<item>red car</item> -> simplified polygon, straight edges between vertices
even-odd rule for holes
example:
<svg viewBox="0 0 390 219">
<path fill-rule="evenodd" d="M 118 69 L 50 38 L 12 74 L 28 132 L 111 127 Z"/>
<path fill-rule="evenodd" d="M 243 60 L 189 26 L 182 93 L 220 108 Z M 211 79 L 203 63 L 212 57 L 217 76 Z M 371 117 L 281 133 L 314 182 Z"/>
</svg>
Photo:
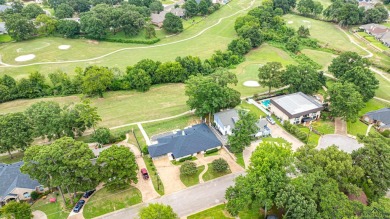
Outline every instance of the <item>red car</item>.
<svg viewBox="0 0 390 219">
<path fill-rule="evenodd" d="M 146 168 L 142 168 L 141 171 L 142 175 L 145 180 L 149 179 L 149 176 Z"/>
</svg>

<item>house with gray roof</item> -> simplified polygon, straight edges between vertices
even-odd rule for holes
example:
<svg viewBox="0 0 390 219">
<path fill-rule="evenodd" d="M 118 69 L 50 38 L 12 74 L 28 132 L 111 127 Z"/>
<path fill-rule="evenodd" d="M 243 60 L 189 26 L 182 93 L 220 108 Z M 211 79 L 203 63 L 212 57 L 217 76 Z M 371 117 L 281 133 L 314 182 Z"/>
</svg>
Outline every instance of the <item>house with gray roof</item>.
<svg viewBox="0 0 390 219">
<path fill-rule="evenodd" d="M 179 18 L 184 18 L 185 16 L 185 9 L 181 8 L 173 8 L 170 12 L 176 16 L 181 17 Z"/>
<path fill-rule="evenodd" d="M 239 115 L 237 110 L 235 109 L 231 109 L 223 111 L 214 114 L 214 122 L 215 126 L 222 135 L 231 135 L 236 123 L 239 119 Z M 255 135 L 255 137 L 260 137 L 267 136 L 271 134 L 271 130 L 268 127 L 268 123 L 266 119 L 265 118 L 261 118 L 257 121 L 256 125 L 258 126 L 259 130 Z"/>
<path fill-rule="evenodd" d="M 171 160 L 175 159 L 177 161 L 185 157 L 194 156 L 199 153 L 203 153 L 208 150 L 216 148 L 220 148 L 222 145 L 221 141 L 218 139 L 212 131 L 206 124 L 202 123 L 189 127 L 177 132 L 157 138 L 157 143 L 152 145 L 148 146 L 149 155 L 154 159 L 165 156 L 168 156 Z"/>
<path fill-rule="evenodd" d="M 165 19 L 165 15 L 168 13 L 166 11 L 162 11 L 159 13 L 152 13 L 151 16 L 151 22 L 152 24 L 157 26 L 161 28 Z"/>
<path fill-rule="evenodd" d="M 21 162 L 17 162 L 12 164 L 6 164 L 0 163 L 0 207 L 11 201 L 30 200 L 30 195 L 32 191 L 45 191 L 42 185 L 36 180 L 31 179 L 29 175 L 21 173 L 20 168 L 23 164 L 22 160 Z"/>
<path fill-rule="evenodd" d="M 4 12 L 6 9 L 9 9 L 13 7 L 6 5 L 0 5 L 0 13 Z"/>
<path fill-rule="evenodd" d="M 382 109 L 374 111 L 369 112 L 364 115 L 362 119 L 367 122 L 372 124 L 376 125 L 379 130 L 379 131 L 390 130 L 390 108 L 382 108 Z"/>
<path fill-rule="evenodd" d="M 301 92 L 290 94 L 277 97 L 271 99 L 270 112 L 276 116 L 283 121 L 287 121 L 293 124 L 299 124 L 309 122 L 316 120 L 320 118 L 320 112 L 324 109 L 323 105 L 314 98 L 305 94 Z"/>
</svg>

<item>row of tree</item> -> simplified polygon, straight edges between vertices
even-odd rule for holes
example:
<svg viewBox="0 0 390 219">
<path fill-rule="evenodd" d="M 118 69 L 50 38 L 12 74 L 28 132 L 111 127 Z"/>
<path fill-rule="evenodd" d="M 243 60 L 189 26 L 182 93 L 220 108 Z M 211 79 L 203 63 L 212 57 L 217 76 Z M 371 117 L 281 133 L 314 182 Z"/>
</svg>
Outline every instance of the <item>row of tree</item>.
<svg viewBox="0 0 390 219">
<path fill-rule="evenodd" d="M 373 209 L 381 217 L 390 213 L 388 209 L 378 203 L 390 187 L 390 181 L 385 179 L 390 178 L 390 171 L 386 167 L 390 165 L 390 141 L 379 136 L 367 136 L 362 139 L 364 146 L 351 154 L 341 151 L 335 146 L 319 150 L 310 145 L 303 146 L 293 153 L 290 145 L 267 142 L 261 143 L 252 154 L 250 167 L 246 176 L 239 176 L 235 181 L 235 185 L 229 188 L 226 193 L 228 211 L 233 215 L 244 209 L 258 209 L 266 214 L 272 209 L 281 212 L 285 218 L 350 218 L 358 216 L 372 216 Z M 363 200 L 363 204 L 355 200 Z M 368 197 L 368 207 L 367 202 L 364 197 Z"/>
<path fill-rule="evenodd" d="M 220 8 L 220 4 L 218 3 L 214 4 L 210 1 L 212 0 L 200 0 L 199 3 L 199 4 L 194 0 L 187 0 L 183 6 L 183 7 L 185 10 L 185 14 L 187 17 L 191 17 L 195 16 L 199 14 L 204 16 L 205 15 L 210 14 L 219 9 Z"/>
<path fill-rule="evenodd" d="M 101 119 L 97 112 L 97 107 L 91 107 L 89 101 L 86 100 L 81 103 L 68 105 L 62 108 L 58 103 L 50 101 L 46 102 L 39 102 L 32 105 L 23 112 L 5 114 L 0 116 L 0 127 L 2 127 L 2 131 L 0 133 L 0 152 L 8 152 L 12 158 L 11 152 L 16 149 L 24 151 L 33 141 L 33 139 L 38 137 L 51 140 L 60 138 L 64 136 L 74 137 L 77 136 L 81 136 L 84 131 L 90 128 L 94 128 Z"/>
</svg>

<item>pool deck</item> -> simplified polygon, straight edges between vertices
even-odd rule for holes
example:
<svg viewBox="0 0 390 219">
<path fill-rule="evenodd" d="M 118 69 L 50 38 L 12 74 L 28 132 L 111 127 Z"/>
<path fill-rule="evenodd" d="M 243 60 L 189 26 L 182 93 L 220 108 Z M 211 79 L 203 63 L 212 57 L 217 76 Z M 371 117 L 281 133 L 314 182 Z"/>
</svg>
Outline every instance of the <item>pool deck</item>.
<svg viewBox="0 0 390 219">
<path fill-rule="evenodd" d="M 248 100 L 247 102 L 254 105 L 262 111 L 267 115 L 270 115 L 270 112 L 265 109 L 262 105 L 258 103 L 254 100 L 252 99 L 248 99 Z"/>
</svg>

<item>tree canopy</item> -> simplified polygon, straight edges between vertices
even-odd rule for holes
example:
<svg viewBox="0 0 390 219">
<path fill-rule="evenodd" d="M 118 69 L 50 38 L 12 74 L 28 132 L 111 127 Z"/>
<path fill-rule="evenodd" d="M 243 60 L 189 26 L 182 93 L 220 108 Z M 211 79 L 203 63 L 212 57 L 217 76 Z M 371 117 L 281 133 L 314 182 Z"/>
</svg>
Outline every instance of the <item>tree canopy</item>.
<svg viewBox="0 0 390 219">
<path fill-rule="evenodd" d="M 177 215 L 169 205 L 165 205 L 157 203 L 155 204 L 150 204 L 146 207 L 142 208 L 139 213 L 139 215 L 140 219 L 177 219 L 179 218 Z"/>
<path fill-rule="evenodd" d="M 292 65 L 288 65 L 282 75 L 281 79 L 285 85 L 289 85 L 288 89 L 290 93 L 298 92 L 302 92 L 306 94 L 313 94 L 319 90 L 325 83 L 325 78 L 322 72 L 319 72 L 309 65 L 300 65 L 296 66 Z"/>
<path fill-rule="evenodd" d="M 170 33 L 179 33 L 183 31 L 183 24 L 181 19 L 177 16 L 169 12 L 165 15 L 165 19 L 163 22 L 163 29 Z"/>
<path fill-rule="evenodd" d="M 258 69 L 259 73 L 258 75 L 259 79 L 259 83 L 264 87 L 268 87 L 268 92 L 270 95 L 271 91 L 271 88 L 276 88 L 280 87 L 283 83 L 282 82 L 282 77 L 283 71 L 281 70 L 282 66 L 282 64 L 278 62 L 267 62 L 266 64 L 262 66 Z"/>
<path fill-rule="evenodd" d="M 245 148 L 245 147 L 249 146 L 254 137 L 257 133 L 259 131 L 259 127 L 256 124 L 258 120 L 258 119 L 254 113 L 241 110 L 239 111 L 238 112 L 239 116 L 239 120 L 235 123 L 235 125 L 232 131 L 232 135 L 228 135 L 228 142 L 232 151 L 236 153 L 242 152 Z"/>
</svg>

